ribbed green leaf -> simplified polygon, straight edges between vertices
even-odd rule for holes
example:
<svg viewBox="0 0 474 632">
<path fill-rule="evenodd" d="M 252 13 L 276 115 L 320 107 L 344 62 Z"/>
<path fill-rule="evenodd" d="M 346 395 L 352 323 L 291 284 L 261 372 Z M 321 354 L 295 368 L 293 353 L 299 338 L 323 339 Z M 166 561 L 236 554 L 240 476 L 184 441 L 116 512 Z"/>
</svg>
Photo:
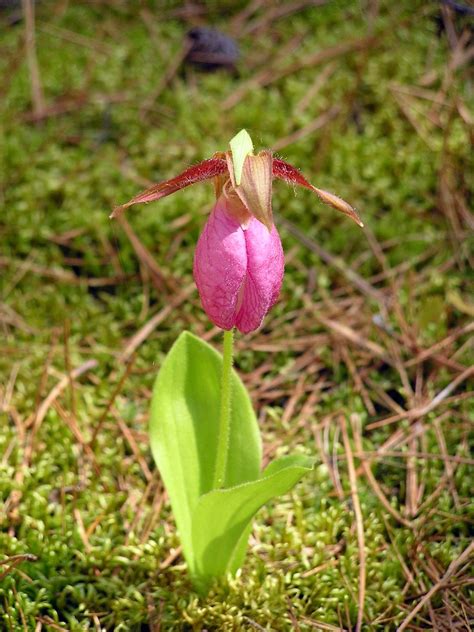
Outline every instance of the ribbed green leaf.
<svg viewBox="0 0 474 632">
<path fill-rule="evenodd" d="M 183 332 L 173 346 L 162 365 L 155 384 L 152 401 L 149 432 L 152 452 L 168 493 L 182 543 L 184 555 L 192 573 L 194 564 L 191 530 L 191 518 L 200 497 L 212 489 L 218 431 L 222 358 L 211 346 L 188 332 Z M 232 376 L 232 404 L 229 452 L 224 487 L 230 487 L 254 480 L 259 477 L 261 458 L 261 446 L 257 422 L 246 389 L 234 370 Z"/>
<path fill-rule="evenodd" d="M 195 559 L 195 574 L 203 587 L 213 577 L 218 577 L 236 570 L 242 563 L 248 536 L 248 527 L 255 513 L 269 500 L 289 491 L 313 465 L 312 460 L 304 456 L 283 457 L 272 463 L 258 480 L 226 489 L 214 490 L 201 497 L 193 514 L 193 544 Z"/>
</svg>

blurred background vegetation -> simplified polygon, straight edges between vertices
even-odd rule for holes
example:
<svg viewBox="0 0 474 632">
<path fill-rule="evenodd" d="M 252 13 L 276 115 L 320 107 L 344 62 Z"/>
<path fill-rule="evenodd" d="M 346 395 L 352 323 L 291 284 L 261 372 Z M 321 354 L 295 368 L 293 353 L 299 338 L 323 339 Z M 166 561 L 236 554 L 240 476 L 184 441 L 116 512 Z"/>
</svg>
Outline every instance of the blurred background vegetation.
<svg viewBox="0 0 474 632">
<path fill-rule="evenodd" d="M 110 0 L 0 1 L 0 350 L 0 628 L 7 630 L 353 630 L 361 616 L 364 630 L 471 630 L 474 613 L 469 601 L 472 512 L 472 316 L 472 122 L 473 5 L 469 2 L 388 0 L 169 2 Z M 356 207 L 367 225 L 363 231 L 306 192 L 275 181 L 274 209 L 286 252 L 286 273 L 282 296 L 258 333 L 238 339 L 237 364 L 259 413 L 266 458 L 295 449 L 317 456 L 318 465 L 293 494 L 260 511 L 247 560 L 239 576 L 200 599 L 190 587 L 165 493 L 149 453 L 146 431 L 150 390 L 164 355 L 182 329 L 190 329 L 220 347 L 220 333 L 207 322 L 192 282 L 193 248 L 213 202 L 212 186 L 201 184 L 152 205 L 131 208 L 119 224 L 107 218 L 113 206 L 220 149 L 244 126 L 259 148 L 269 147 L 303 171 L 315 185 L 338 194 Z M 241 56 L 217 71 L 205 71 L 189 63 L 189 29 L 209 26 L 236 40 Z"/>
</svg>

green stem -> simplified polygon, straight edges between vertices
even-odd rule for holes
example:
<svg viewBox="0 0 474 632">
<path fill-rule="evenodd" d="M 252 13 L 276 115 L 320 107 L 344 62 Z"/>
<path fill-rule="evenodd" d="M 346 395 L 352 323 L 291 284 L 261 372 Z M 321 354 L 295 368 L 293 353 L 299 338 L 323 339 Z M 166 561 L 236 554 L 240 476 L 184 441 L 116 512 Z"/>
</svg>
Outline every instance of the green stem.
<svg viewBox="0 0 474 632">
<path fill-rule="evenodd" d="M 233 360 L 233 330 L 228 331 L 224 331 L 224 342 L 221 387 L 220 417 L 219 424 L 216 463 L 213 488 L 218 489 L 223 486 L 227 463 L 230 429 L 231 397 L 231 375 Z"/>
</svg>

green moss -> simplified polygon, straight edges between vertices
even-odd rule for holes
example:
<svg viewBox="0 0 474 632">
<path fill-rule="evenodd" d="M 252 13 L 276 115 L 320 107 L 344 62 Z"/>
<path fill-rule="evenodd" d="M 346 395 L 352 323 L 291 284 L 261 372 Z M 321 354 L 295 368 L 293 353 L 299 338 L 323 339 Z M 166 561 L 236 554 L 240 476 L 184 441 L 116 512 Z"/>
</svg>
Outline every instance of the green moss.
<svg viewBox="0 0 474 632">
<path fill-rule="evenodd" d="M 468 240 L 457 251 L 450 223 L 439 207 L 439 175 L 448 155 L 456 187 L 468 196 L 470 163 L 468 128 L 457 113 L 442 107 L 438 126 L 430 123 L 431 100 L 417 99 L 412 112 L 418 129 L 402 112 L 394 88 L 416 86 L 432 71 L 431 90 L 440 89 L 449 53 L 446 37 L 436 31 L 437 6 L 410 2 L 383 2 L 373 21 L 362 4 L 341 1 L 303 10 L 255 37 L 243 35 L 239 79 L 225 73 L 177 75 L 148 111 L 141 109 L 181 45 L 187 24 L 167 13 L 160 17 L 154 3 L 145 3 L 156 18 L 150 25 L 133 3 L 68 3 L 65 11 L 49 12 L 48 3 L 37 3 L 38 21 L 64 30 L 65 38 L 41 29 L 36 33 L 42 83 L 48 105 L 86 93 L 88 101 L 34 125 L 24 118 L 31 108 L 28 66 L 22 62 L 9 77 L 12 62 L 22 49 L 22 24 L 3 29 L 0 51 L 3 180 L 1 184 L 0 324 L 6 351 L 0 355 L 0 399 L 8 397 L 0 413 L 0 499 L 8 513 L 0 516 L 0 560 L 23 553 L 36 556 L 36 562 L 26 559 L 0 579 L 0 626 L 7 630 L 34 629 L 40 619 L 48 631 L 56 624 L 71 631 L 95 629 L 139 630 L 159 619 L 162 630 L 277 630 L 314 629 L 318 621 L 347 627 L 356 625 L 359 582 L 359 555 L 344 454 L 333 414 L 359 412 L 364 425 L 389 414 L 386 403 L 375 395 L 376 417 L 369 413 L 336 346 L 326 337 L 315 353 L 319 367 L 310 379 L 327 383 L 304 426 L 282 418 L 290 391 L 301 374 L 295 363 L 302 354 L 280 343 L 293 337 L 295 320 L 303 312 L 309 269 L 315 277 L 314 299 L 329 309 L 336 293 L 355 294 L 344 278 L 282 229 L 288 260 L 281 300 L 268 318 L 260 338 L 246 338 L 238 352 L 237 365 L 244 375 L 272 360 L 262 380 L 283 376 L 283 394 L 259 402 L 265 445 L 317 454 L 313 431 L 316 424 L 332 419 L 326 439 L 333 448 L 346 498 L 340 501 L 323 463 L 290 496 L 262 510 L 254 526 L 248 558 L 238 577 L 216 586 L 205 599 L 193 592 L 181 557 L 160 567 L 179 545 L 167 499 L 160 501 L 161 489 L 147 445 L 146 428 L 150 390 L 162 358 L 183 327 L 202 333 L 210 328 L 195 296 L 175 309 L 137 351 L 132 368 L 108 414 L 100 421 L 125 369 L 118 359 L 125 343 L 153 314 L 170 302 L 170 293 L 152 289 L 125 234 L 108 217 L 111 207 L 131 197 L 148 180 L 158 181 L 222 148 L 242 126 L 250 131 L 258 150 L 308 124 L 335 103 L 342 113 L 327 125 L 278 152 L 321 186 L 353 202 L 385 251 L 388 266 L 412 264 L 395 291 L 410 326 L 418 332 L 417 343 L 429 347 L 466 322 Z M 447 487 L 416 534 L 394 522 L 364 478 L 358 478 L 366 541 L 367 584 L 365 606 L 366 629 L 393 629 L 407 614 L 404 564 L 417 563 L 420 584 L 410 593 L 417 596 L 433 580 L 421 562 L 428 555 L 444 570 L 468 543 L 470 478 L 468 464 L 459 464 L 453 478 L 459 499 Z M 192 282 L 193 248 L 212 201 L 212 186 L 203 184 L 153 205 L 129 210 L 129 221 L 162 270 L 183 288 Z M 361 231 L 306 192 L 275 181 L 273 209 L 368 279 L 382 270 Z M 222 102 L 255 73 L 251 63 L 261 55 L 277 57 L 284 43 L 299 34 L 303 40 L 288 59 L 275 60 L 275 72 L 322 49 L 369 34 L 376 36 L 371 48 L 336 58 L 335 70 L 303 112 L 297 106 L 325 65 L 305 68 L 250 92 L 230 110 L 222 112 Z M 25 447 L 21 432 L 30 433 L 36 407 L 71 366 L 76 367 L 93 357 L 99 365 L 60 395 L 57 406 L 50 407 L 35 438 L 31 465 L 24 469 Z M 404 512 L 407 460 L 391 457 L 375 462 L 372 469 L 392 505 Z M 473 413 L 468 399 L 452 404 L 453 421 L 442 426 L 448 451 L 467 458 L 465 423 Z M 367 360 L 367 375 L 379 389 L 406 405 L 407 395 L 395 368 Z M 426 497 L 437 489 L 446 469 L 441 459 L 419 459 Z M 440 455 L 434 412 L 427 416 L 423 451 Z M 383 344 L 382 333 L 369 321 L 380 309 L 368 299 L 363 306 L 368 337 Z M 431 398 L 454 378 L 437 367 L 425 389 Z M 388 438 L 392 426 L 364 434 L 364 448 L 373 452 Z M 452 92 L 467 100 L 469 89 L 461 68 L 453 77 Z M 307 315 L 298 335 L 319 336 L 327 330 Z M 226 30 L 227 22 L 212 1 L 206 4 L 210 21 Z M 469 364 L 465 335 L 450 346 L 450 354 L 463 347 L 457 361 Z M 125 274 L 127 279 L 111 286 L 91 287 L 89 281 Z M 252 348 L 267 337 L 281 346 L 270 353 Z M 117 416 L 129 427 L 137 444 L 132 447 L 118 425 Z M 387 328 L 400 335 L 400 325 L 390 308 Z M 57 279 L 53 274 L 66 270 L 77 275 L 74 282 Z M 90 440 L 99 422 L 102 426 L 91 450 L 79 439 Z M 75 43 L 66 30 L 90 38 L 85 45 Z M 64 341 L 65 323 L 69 335 L 66 355 Z M 230 2 L 232 12 L 245 6 Z"/>
</svg>

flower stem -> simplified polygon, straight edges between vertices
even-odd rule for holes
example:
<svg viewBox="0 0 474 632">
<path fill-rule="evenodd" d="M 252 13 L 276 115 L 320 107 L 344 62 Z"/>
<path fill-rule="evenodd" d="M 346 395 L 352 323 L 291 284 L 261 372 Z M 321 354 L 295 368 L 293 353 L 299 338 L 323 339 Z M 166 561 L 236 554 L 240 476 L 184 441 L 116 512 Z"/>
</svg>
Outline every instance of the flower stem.
<svg viewBox="0 0 474 632">
<path fill-rule="evenodd" d="M 213 488 L 218 489 L 223 486 L 228 454 L 230 429 L 231 397 L 231 375 L 233 360 L 233 329 L 229 331 L 224 331 L 224 342 L 221 387 L 221 391 L 220 414 L 216 460 L 216 465 L 214 475 L 214 481 Z"/>
</svg>

